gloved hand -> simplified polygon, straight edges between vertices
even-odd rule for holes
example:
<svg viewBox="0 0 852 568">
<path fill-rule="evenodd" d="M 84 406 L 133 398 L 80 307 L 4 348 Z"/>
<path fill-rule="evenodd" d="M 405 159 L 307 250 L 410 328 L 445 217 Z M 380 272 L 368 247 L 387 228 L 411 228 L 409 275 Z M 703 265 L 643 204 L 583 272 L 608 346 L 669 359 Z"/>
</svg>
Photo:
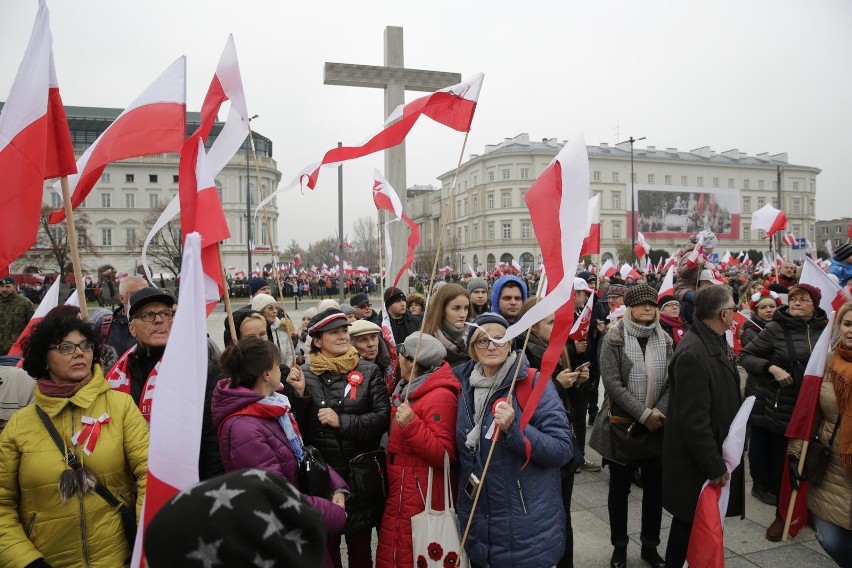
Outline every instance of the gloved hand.
<svg viewBox="0 0 852 568">
<path fill-rule="evenodd" d="M 802 481 L 804 478 L 798 474 L 799 463 L 799 459 L 793 456 L 788 456 L 789 468 L 789 476 L 791 489 L 794 491 L 799 491 L 799 481 Z"/>
</svg>

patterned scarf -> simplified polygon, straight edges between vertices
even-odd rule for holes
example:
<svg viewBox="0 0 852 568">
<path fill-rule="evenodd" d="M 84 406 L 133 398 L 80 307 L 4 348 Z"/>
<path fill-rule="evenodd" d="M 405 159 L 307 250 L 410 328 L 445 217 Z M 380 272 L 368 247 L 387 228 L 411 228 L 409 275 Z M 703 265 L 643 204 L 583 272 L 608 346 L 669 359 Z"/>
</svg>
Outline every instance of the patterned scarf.
<svg viewBox="0 0 852 568">
<path fill-rule="evenodd" d="M 444 320 L 441 324 L 441 328 L 435 334 L 435 339 L 441 342 L 445 349 L 454 353 L 465 353 L 464 334 L 466 330 L 458 328 Z"/>
<path fill-rule="evenodd" d="M 113 367 L 107 374 L 105 378 L 112 389 L 130 395 L 130 357 L 136 353 L 139 345 L 135 345 L 122 355 Z M 151 409 L 156 380 L 162 360 L 159 360 L 149 374 L 144 384 L 139 403 L 139 408 L 146 421 L 150 422 Z"/>
<path fill-rule="evenodd" d="M 354 346 L 350 346 L 346 354 L 336 357 L 329 357 L 319 351 L 312 354 L 310 359 L 309 368 L 314 374 L 318 376 L 325 372 L 332 372 L 340 374 L 345 374 L 353 370 L 357 365 L 360 360 L 360 356 Z"/>
<path fill-rule="evenodd" d="M 832 382 L 839 410 L 838 417 L 840 421 L 840 430 L 837 436 L 837 445 L 840 461 L 846 467 L 848 471 L 852 471 L 852 406 L 850 402 L 852 395 L 852 351 L 841 344 L 838 344 L 830 361 L 825 377 Z"/>
<path fill-rule="evenodd" d="M 665 333 L 656 321 L 648 325 L 643 325 L 633 321 L 629 315 L 623 319 L 625 354 L 633 363 L 629 374 L 627 388 L 640 401 L 645 403 L 646 408 L 652 408 L 658 399 L 666 379 L 667 363 Z M 637 338 L 648 338 L 644 354 Z"/>
<path fill-rule="evenodd" d="M 39 379 L 36 383 L 40 393 L 48 397 L 63 398 L 71 398 L 94 378 L 94 372 L 91 376 L 77 383 L 58 384 L 49 379 Z"/>
</svg>

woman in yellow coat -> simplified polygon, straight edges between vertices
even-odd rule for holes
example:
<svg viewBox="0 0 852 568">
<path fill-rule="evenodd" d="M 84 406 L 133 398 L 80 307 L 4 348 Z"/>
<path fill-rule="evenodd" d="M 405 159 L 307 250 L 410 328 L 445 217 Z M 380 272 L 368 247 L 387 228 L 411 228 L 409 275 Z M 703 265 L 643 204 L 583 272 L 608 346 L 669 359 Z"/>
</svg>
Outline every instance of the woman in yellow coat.
<svg viewBox="0 0 852 568">
<path fill-rule="evenodd" d="M 97 335 L 91 324 L 73 317 L 60 317 L 48 315 L 34 330 L 24 349 L 24 368 L 31 376 L 38 377 L 34 404 L 15 413 L 0 436 L 0 566 L 9 568 L 70 567 L 117 567 L 129 564 L 131 550 L 124 535 L 120 513 L 94 492 L 95 480 L 126 505 L 134 506 L 138 522 L 147 479 L 148 427 L 131 397 L 110 388 L 97 361 L 99 357 Z M 46 413 L 66 448 L 74 453 L 83 467 L 75 470 L 70 467 L 37 413 L 37 407 Z"/>
</svg>

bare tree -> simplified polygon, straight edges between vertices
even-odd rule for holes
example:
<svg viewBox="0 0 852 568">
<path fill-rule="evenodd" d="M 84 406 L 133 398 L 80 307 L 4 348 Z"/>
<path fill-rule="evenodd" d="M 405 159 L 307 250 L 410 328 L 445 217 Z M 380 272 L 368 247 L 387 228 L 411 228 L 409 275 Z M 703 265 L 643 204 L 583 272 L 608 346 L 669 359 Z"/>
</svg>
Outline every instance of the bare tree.
<svg viewBox="0 0 852 568">
<path fill-rule="evenodd" d="M 307 261 L 308 266 L 320 266 L 324 263 L 330 266 L 334 264 L 334 256 L 339 254 L 339 243 L 337 237 L 331 236 L 310 244 L 305 260 L 303 262 Z"/>
<path fill-rule="evenodd" d="M 52 211 L 51 207 L 43 207 L 41 211 L 39 229 L 36 242 L 29 254 L 34 262 L 52 270 L 58 268 L 62 282 L 66 275 L 73 272 L 70 247 L 65 221 L 53 225 L 49 224 L 49 216 Z M 81 264 L 83 252 L 91 256 L 95 256 L 93 243 L 90 236 L 90 223 L 86 214 L 75 210 L 74 217 L 74 223 L 78 244 L 78 249 L 81 254 Z"/>
<path fill-rule="evenodd" d="M 183 244 L 179 217 L 175 217 L 158 232 L 152 240 L 148 248 L 148 256 L 154 265 L 171 272 L 175 279 L 179 273 L 183 255 Z M 162 204 L 150 211 L 145 221 L 145 235 L 149 232 L 166 207 L 166 204 Z"/>
<path fill-rule="evenodd" d="M 353 244 L 355 251 L 355 264 L 370 267 L 372 272 L 372 267 L 377 267 L 379 258 L 377 228 L 375 220 L 368 216 L 364 216 L 357 219 L 354 224 L 354 228 L 355 240 Z"/>
<path fill-rule="evenodd" d="M 616 245 L 615 249 L 617 257 L 621 263 L 625 263 L 632 264 L 633 260 L 634 252 L 630 242 L 623 241 Z"/>
</svg>

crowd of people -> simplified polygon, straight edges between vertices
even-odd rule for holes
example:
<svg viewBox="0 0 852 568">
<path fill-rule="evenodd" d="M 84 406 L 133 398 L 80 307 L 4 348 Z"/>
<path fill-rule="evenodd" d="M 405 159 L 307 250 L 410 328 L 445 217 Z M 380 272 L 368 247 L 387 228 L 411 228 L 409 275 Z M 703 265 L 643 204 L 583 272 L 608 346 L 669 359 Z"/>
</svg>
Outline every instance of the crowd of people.
<svg viewBox="0 0 852 568">
<path fill-rule="evenodd" d="M 377 301 L 363 288 L 341 304 L 329 298 L 304 312 L 297 326 L 280 308 L 266 279 L 249 279 L 250 303 L 234 312 L 234 331 L 226 324 L 223 353 L 210 338 L 198 472 L 202 482 L 165 504 L 151 522 L 143 544 L 150 566 L 198 565 L 342 566 L 343 542 L 350 567 L 428 565 L 412 538 L 412 517 L 426 510 L 447 508 L 442 489 L 448 476 L 470 566 L 573 567 L 571 507 L 576 475 L 607 468 L 611 567 L 627 567 L 629 496 L 633 483 L 641 485 L 640 558 L 651 567 L 683 566 L 702 484 L 731 487 L 726 516 L 744 516 L 747 468 L 754 498 L 776 508 L 776 519 L 766 531 L 767 540 L 780 540 L 786 511 L 778 510 L 786 464 L 804 460 L 801 444 L 785 438 L 813 348 L 823 333 L 832 338 L 812 435 L 827 449 L 826 475 L 806 494 L 811 520 L 821 546 L 839 566 L 852 566 L 852 415 L 852 346 L 852 301 L 841 306 L 830 329 L 820 288 L 799 280 L 801 269 L 791 262 L 767 272 L 736 267 L 723 273 L 710 259 L 716 236 L 707 232 L 701 257 L 689 259 L 699 235 L 681 249 L 673 294 L 661 293 L 658 274 L 623 280 L 578 270 L 573 284 L 576 319 L 593 299 L 588 330 L 564 342 L 554 372 L 542 377 L 542 360 L 554 337 L 555 315 L 551 313 L 511 341 L 506 332 L 539 302 L 537 277 L 510 274 L 441 281 L 425 294 L 388 287 Z M 0 336 L 4 355 L 23 332 L 22 357 L 6 357 L 0 380 L 0 565 L 10 567 L 119 566 L 128 564 L 147 484 L 148 427 L 161 363 L 176 311 L 175 296 L 130 276 L 118 286 L 119 308 L 84 322 L 77 308 L 61 305 L 24 333 L 33 309 L 8 280 L 0 281 Z M 721 448 L 745 395 L 757 398 L 749 420 L 748 465 L 729 470 Z M 830 270 L 846 286 L 852 243 L 838 248 Z M 429 548 L 428 559 L 459 566 L 457 552 Z M 660 548 L 663 510 L 673 517 L 667 547 Z M 586 458 L 587 427 L 589 445 L 602 457 L 602 464 Z"/>
</svg>

